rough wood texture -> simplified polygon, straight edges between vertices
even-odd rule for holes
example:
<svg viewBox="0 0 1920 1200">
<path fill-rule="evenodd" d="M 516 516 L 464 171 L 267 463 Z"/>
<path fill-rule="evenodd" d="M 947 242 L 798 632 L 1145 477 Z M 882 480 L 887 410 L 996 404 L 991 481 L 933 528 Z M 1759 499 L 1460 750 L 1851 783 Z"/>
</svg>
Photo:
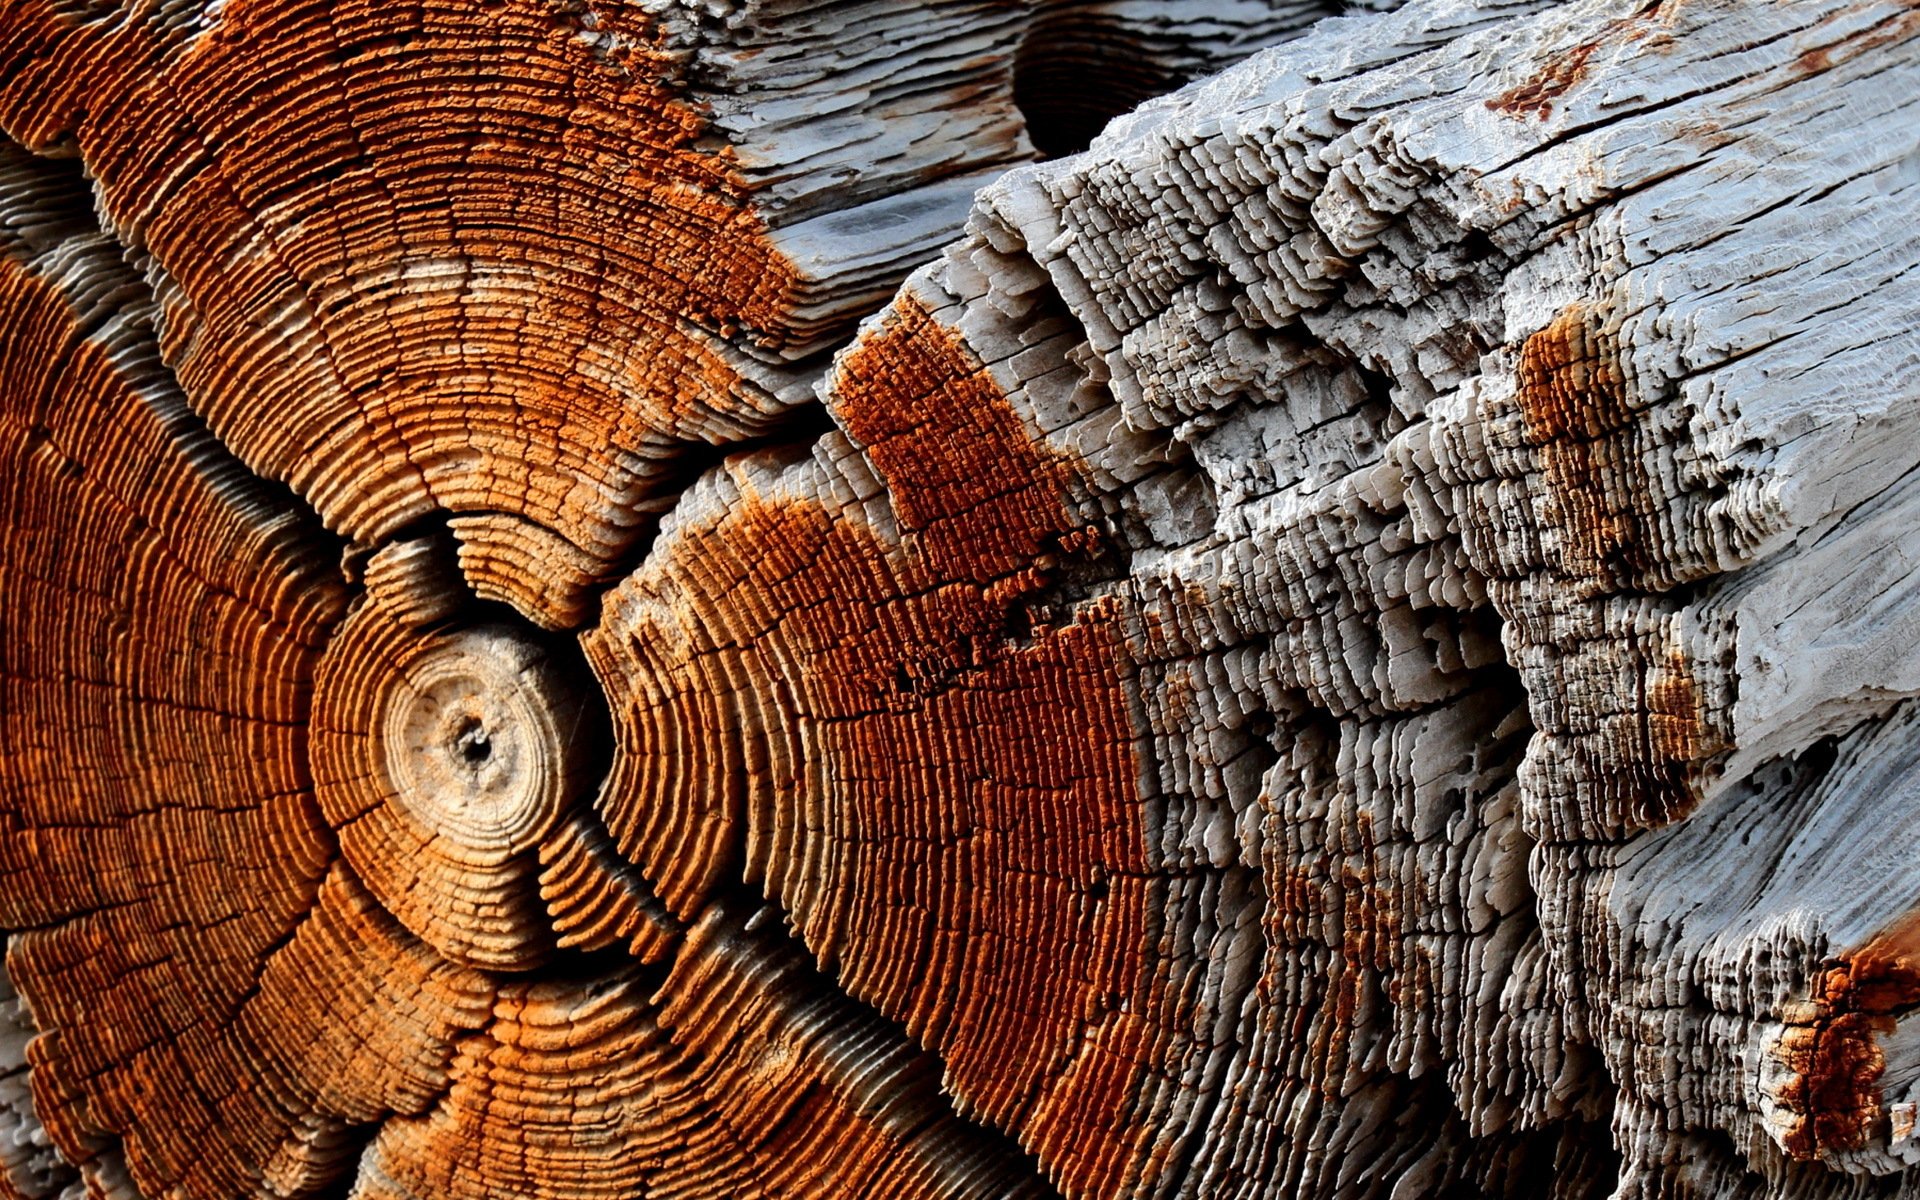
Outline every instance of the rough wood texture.
<svg viewBox="0 0 1920 1200">
<path fill-rule="evenodd" d="M 29 1197 L 1174 1196 L 1871 1197 L 1920 1195 L 1920 537 L 1920 15 L 1901 0 L 1426 0 L 1314 24 L 1331 6 L 1270 0 L 764 0 L 307 6 L 268 0 L 116 7 L 5 0 L 0 27 L 0 927 L 10 931 L 0 1010 L 0 1193 Z"/>
</svg>

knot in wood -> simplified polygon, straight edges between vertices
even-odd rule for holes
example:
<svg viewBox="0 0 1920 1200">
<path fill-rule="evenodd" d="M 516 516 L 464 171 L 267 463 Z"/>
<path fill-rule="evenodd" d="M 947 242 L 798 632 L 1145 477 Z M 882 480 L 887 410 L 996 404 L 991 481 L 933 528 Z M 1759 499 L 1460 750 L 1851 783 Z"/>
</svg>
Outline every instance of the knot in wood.
<svg viewBox="0 0 1920 1200">
<path fill-rule="evenodd" d="M 384 713 L 378 722 L 388 796 L 425 830 L 481 855 L 515 855 L 531 849 L 571 799 L 581 771 L 578 743 L 561 723 L 576 707 L 565 682 L 541 648 L 507 627 L 481 627 L 441 637 L 380 690 Z"/>
<path fill-rule="evenodd" d="M 580 664 L 568 662 L 562 645 L 511 619 L 462 624 L 451 576 L 435 568 L 432 547 L 404 546 L 376 558 L 366 599 L 329 642 L 316 677 L 311 749 L 316 797 L 339 842 L 341 855 L 381 905 L 418 937 L 455 962 L 497 970 L 527 970 L 544 963 L 555 942 L 536 891 L 538 847 L 570 807 L 589 793 L 598 774 L 597 693 Z"/>
</svg>

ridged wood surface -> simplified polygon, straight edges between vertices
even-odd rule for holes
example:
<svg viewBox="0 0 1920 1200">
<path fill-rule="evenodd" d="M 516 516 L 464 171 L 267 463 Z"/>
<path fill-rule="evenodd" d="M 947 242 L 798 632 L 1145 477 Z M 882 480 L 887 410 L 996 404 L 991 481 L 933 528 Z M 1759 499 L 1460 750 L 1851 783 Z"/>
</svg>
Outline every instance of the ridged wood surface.
<svg viewBox="0 0 1920 1200">
<path fill-rule="evenodd" d="M 1372 13 L 1280 0 L 843 0 L 56 3 L 0 4 L 0 755 L 0 1195 L 134 1198 L 621 1196 L 1868 1197 L 1920 1195 L 1920 703 L 1920 10 L 1898 0 L 1418 0 Z"/>
</svg>

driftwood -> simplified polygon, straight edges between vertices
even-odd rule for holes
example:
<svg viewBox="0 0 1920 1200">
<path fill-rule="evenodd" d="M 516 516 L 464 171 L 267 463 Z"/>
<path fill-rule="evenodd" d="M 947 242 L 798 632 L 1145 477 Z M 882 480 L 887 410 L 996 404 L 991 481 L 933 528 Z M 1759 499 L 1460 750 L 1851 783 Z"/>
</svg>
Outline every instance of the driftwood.
<svg viewBox="0 0 1920 1200">
<path fill-rule="evenodd" d="M 1317 1196 L 1920 1196 L 1920 587 L 1920 10 L 1901 0 L 1428 0 L 1322 21 L 1336 5 L 1264 0 L 743 0 L 94 3 L 6 0 L 0 11 L 0 810 L 0 1193 L 24 1197 Z"/>
</svg>

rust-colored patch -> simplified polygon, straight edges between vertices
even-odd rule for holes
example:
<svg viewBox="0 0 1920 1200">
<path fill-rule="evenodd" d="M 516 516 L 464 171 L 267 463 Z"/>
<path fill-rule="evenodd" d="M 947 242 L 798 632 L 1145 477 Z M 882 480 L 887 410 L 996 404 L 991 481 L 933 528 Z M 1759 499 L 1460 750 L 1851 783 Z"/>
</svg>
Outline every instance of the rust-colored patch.
<svg viewBox="0 0 1920 1200">
<path fill-rule="evenodd" d="M 1800 1160 L 1815 1160 L 1830 1151 L 1858 1149 L 1867 1143 L 1885 1114 L 1879 1083 L 1886 1062 L 1877 1040 L 1894 1029 L 1894 1014 L 1920 1004 L 1920 912 L 1895 923 L 1863 946 L 1845 955 L 1816 982 L 1813 999 L 1817 1015 L 1810 1023 L 1787 1030 L 1778 1052 L 1794 1075 L 1778 1096 L 1784 1108 L 1796 1118 L 1782 1141 L 1789 1154 Z"/>
<path fill-rule="evenodd" d="M 1625 773 L 1634 802 L 1630 814 L 1641 828 L 1656 828 L 1688 817 L 1701 802 L 1706 763 L 1726 750 L 1725 739 L 1705 712 L 1692 664 L 1685 653 L 1676 648 L 1668 653 L 1664 662 L 1651 665 L 1644 676 L 1645 693 L 1641 707 L 1643 735 L 1637 762 Z"/>
<path fill-rule="evenodd" d="M 1523 343 L 1518 370 L 1518 396 L 1529 441 L 1538 447 L 1547 484 L 1558 505 L 1562 537 L 1561 564 L 1566 573 L 1593 577 L 1612 590 L 1644 582 L 1656 563 L 1658 548 L 1652 481 L 1645 467 L 1613 333 L 1598 309 L 1575 303 Z"/>
<path fill-rule="evenodd" d="M 1326 1037 L 1328 1055 L 1319 1074 L 1321 1087 L 1330 1097 L 1338 1094 L 1349 1074 L 1355 1034 L 1372 1024 L 1361 1012 L 1363 1006 L 1383 1000 L 1398 1004 L 1401 981 L 1395 973 L 1395 955 L 1404 937 L 1398 896 L 1388 872 L 1381 870 L 1388 857 L 1371 815 L 1365 811 L 1354 814 L 1355 845 L 1339 873 L 1342 914 L 1341 941 L 1336 949 L 1339 965 L 1331 986 Z"/>
<path fill-rule="evenodd" d="M 1699 757 L 1702 739 L 1698 691 L 1691 665 L 1684 654 L 1676 650 L 1669 654 L 1664 668 L 1651 673 L 1648 681 L 1646 705 L 1649 756 L 1689 761 Z"/>
<path fill-rule="evenodd" d="M 1675 556 L 1667 530 L 1669 502 L 1646 464 L 1657 455 L 1625 376 L 1615 331 L 1603 308 L 1576 302 L 1523 342 L 1517 369 L 1517 394 L 1526 442 L 1535 448 L 1547 499 L 1540 506 L 1548 569 L 1584 594 L 1666 590 L 1676 582 Z M 1706 710 L 1693 664 L 1679 647 L 1638 648 L 1637 695 L 1623 698 L 1630 722 L 1615 726 L 1583 754 L 1609 808 L 1640 829 L 1682 820 L 1698 804 L 1706 764 L 1726 749 L 1720 722 Z"/>
<path fill-rule="evenodd" d="M 1658 828 L 1685 819 L 1699 806 L 1714 761 L 1728 749 L 1720 715 L 1708 711 L 1689 658 L 1677 648 L 1651 659 L 1635 643 L 1618 642 L 1608 651 L 1631 654 L 1639 661 L 1632 691 L 1620 698 L 1620 713 L 1601 730 L 1571 737 L 1573 794 L 1587 817 L 1601 827 L 1619 832 Z"/>
<path fill-rule="evenodd" d="M 1828 46 L 1811 48 L 1797 56 L 1790 68 L 1795 75 L 1803 77 L 1825 72 L 1865 54 L 1920 37 L 1920 3 L 1915 0 L 1901 0 L 1906 11 L 1869 28 L 1857 31 Z"/>
<path fill-rule="evenodd" d="M 1826 48 L 1816 47 L 1801 54 L 1795 59 L 1794 68 L 1795 72 L 1802 75 L 1809 75 L 1829 70 L 1833 65 L 1832 59 Z"/>
<path fill-rule="evenodd" d="M 1623 382 L 1617 364 L 1617 349 L 1597 310 L 1577 303 L 1560 312 L 1553 321 L 1523 342 L 1519 372 L 1529 433 L 1538 442 L 1592 441 L 1621 428 L 1627 420 Z"/>
<path fill-rule="evenodd" d="M 1287 868 L 1279 874 L 1272 902 L 1273 920 L 1290 920 L 1299 925 L 1318 920 L 1327 908 L 1323 891 L 1326 867 L 1301 865 Z"/>
<path fill-rule="evenodd" d="M 1677 4 L 1656 2 L 1647 5 L 1638 12 L 1611 22 L 1596 37 L 1563 51 L 1542 65 L 1533 79 L 1485 102 L 1488 109 L 1520 120 L 1530 116 L 1543 121 L 1551 115 L 1553 104 L 1585 79 L 1591 71 L 1591 60 L 1598 50 L 1612 43 L 1641 41 L 1646 48 L 1657 51 L 1667 49 L 1672 40 L 1670 36 L 1652 27 L 1653 21 L 1671 22 Z"/>
<path fill-rule="evenodd" d="M 1486 102 L 1487 109 L 1517 118 L 1533 116 L 1544 122 L 1551 114 L 1553 103 L 1585 78 L 1591 57 L 1602 43 L 1597 40 L 1571 48 L 1560 57 L 1545 64 L 1535 78 Z"/>
</svg>

